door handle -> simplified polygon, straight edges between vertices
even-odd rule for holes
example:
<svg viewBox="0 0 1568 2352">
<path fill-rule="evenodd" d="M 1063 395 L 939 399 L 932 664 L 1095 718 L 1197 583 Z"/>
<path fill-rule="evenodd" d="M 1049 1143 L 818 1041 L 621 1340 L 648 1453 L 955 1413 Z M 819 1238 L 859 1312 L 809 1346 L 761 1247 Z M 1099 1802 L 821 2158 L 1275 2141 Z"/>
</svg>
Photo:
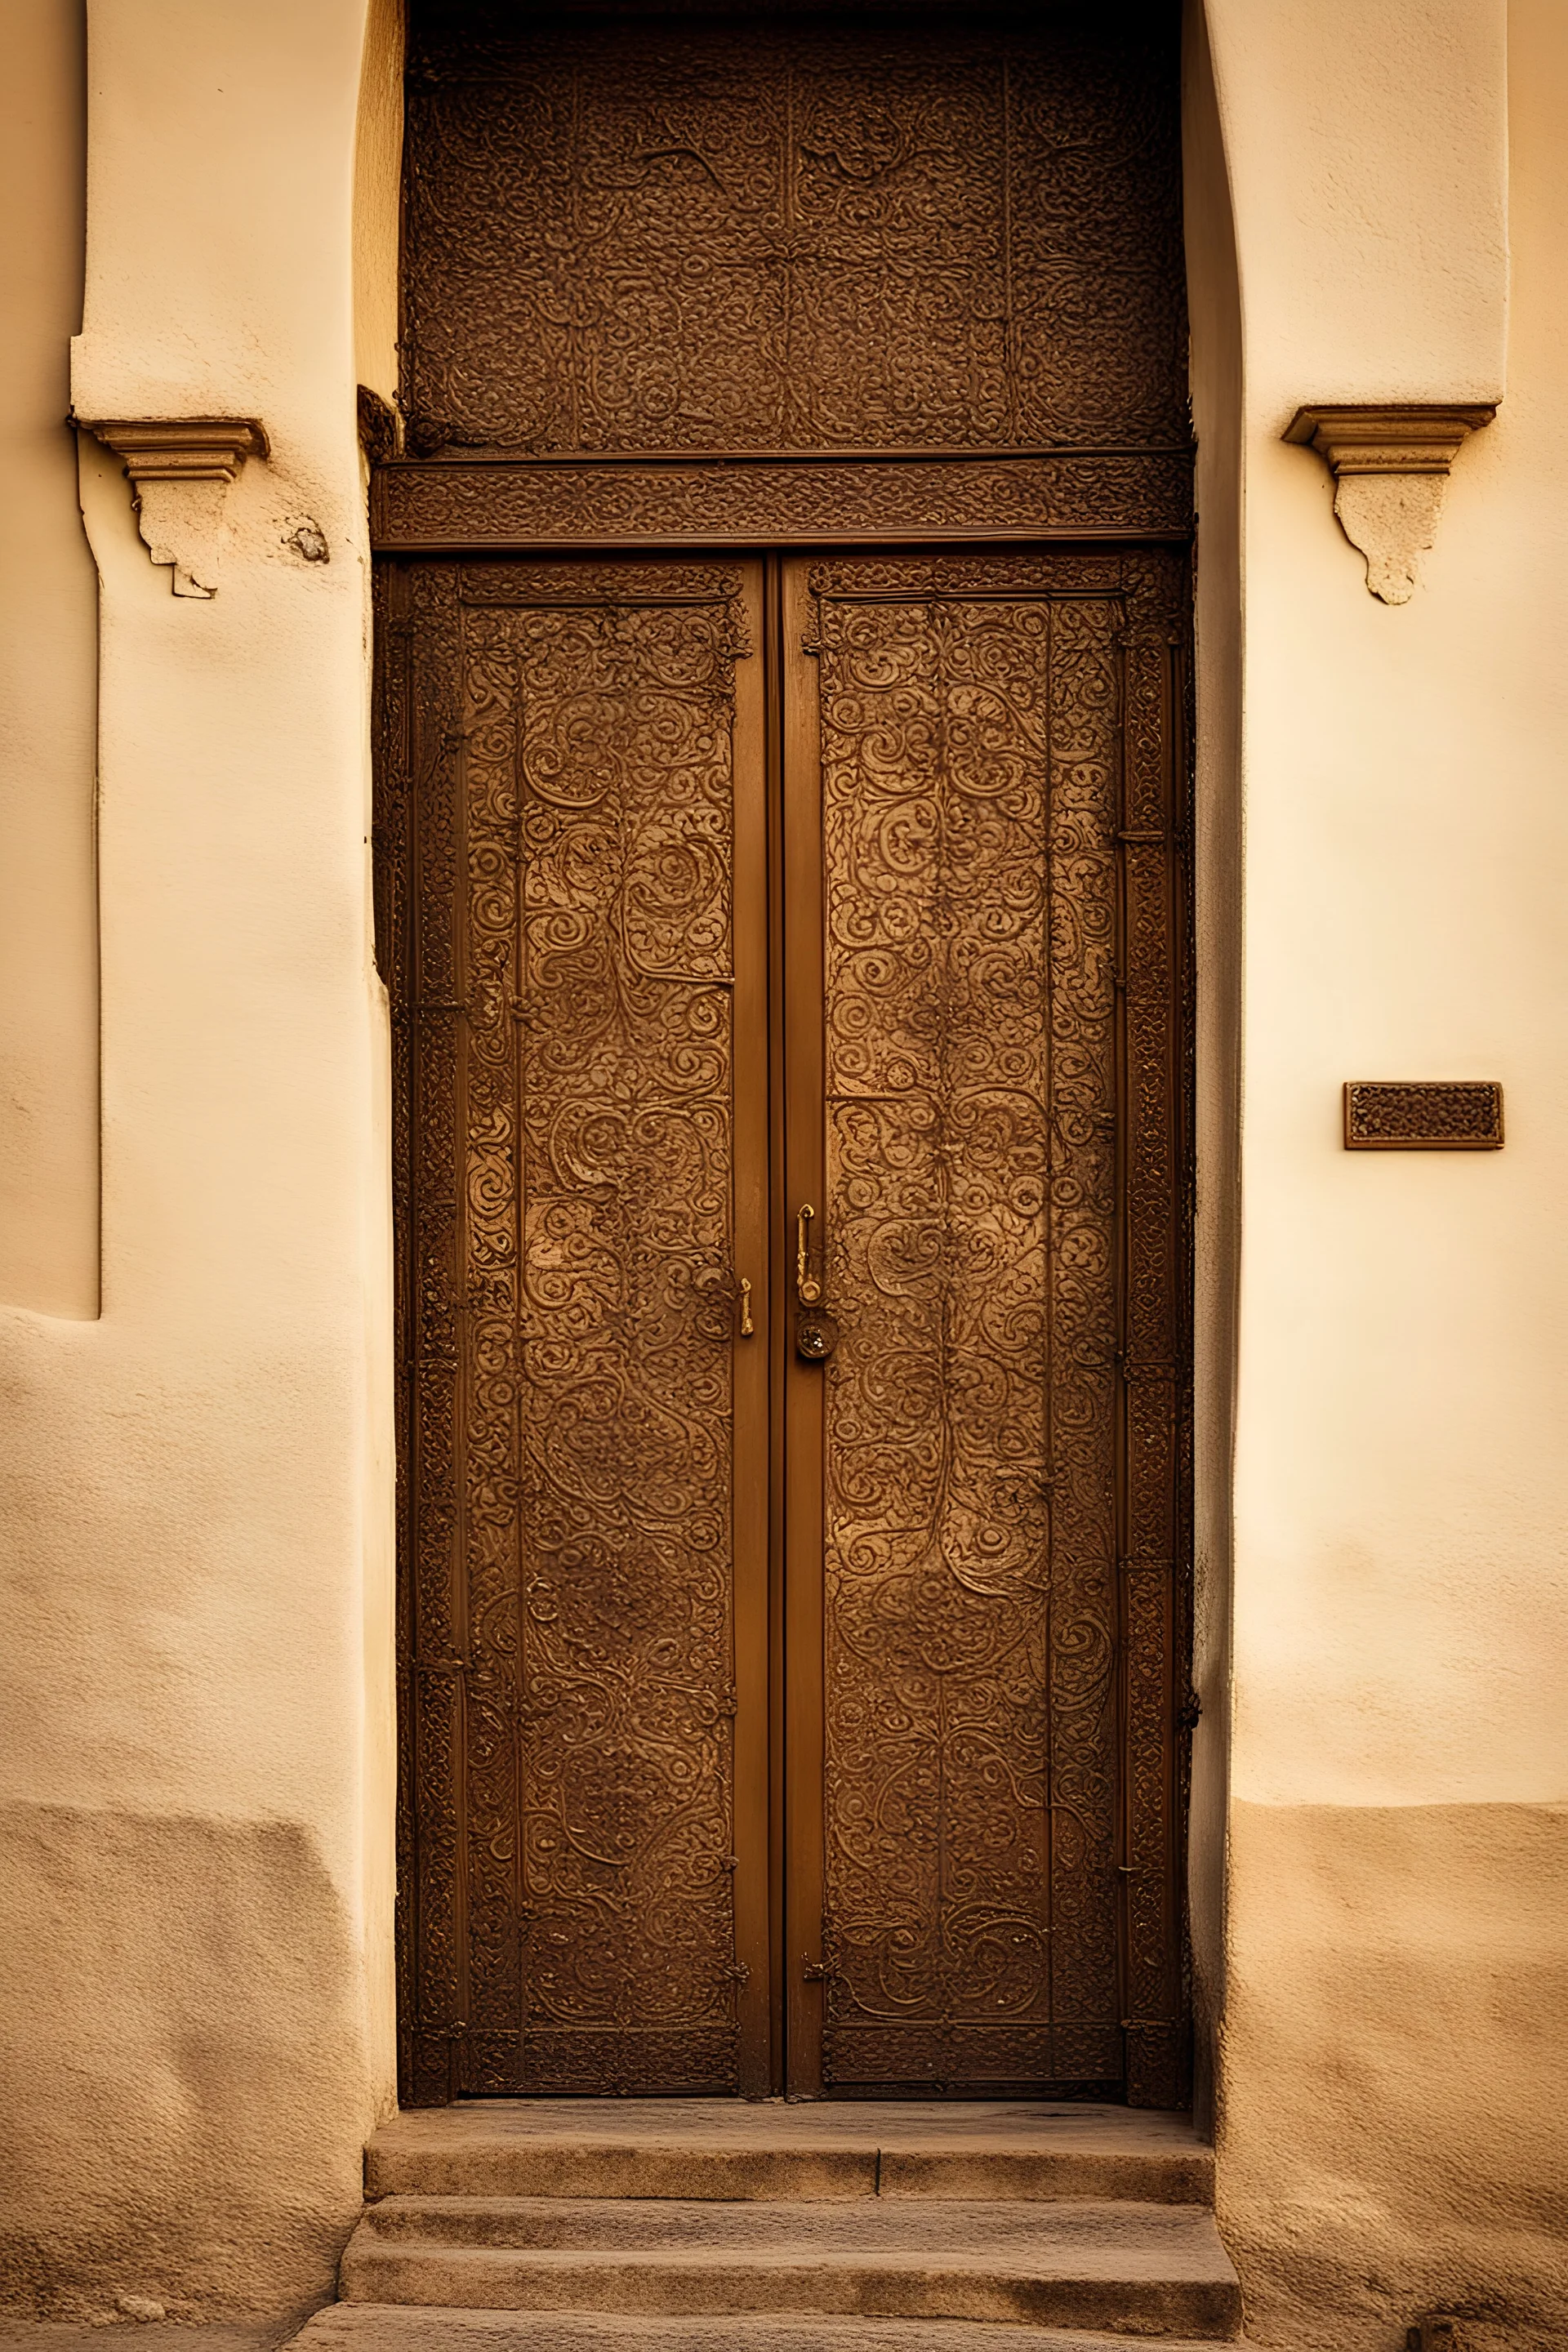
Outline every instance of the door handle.
<svg viewBox="0 0 1568 2352">
<path fill-rule="evenodd" d="M 740 1312 L 739 1335 L 744 1337 L 753 1336 L 754 1328 L 751 1310 L 752 1284 L 749 1278 L 742 1276 L 738 1280 Z"/>
<path fill-rule="evenodd" d="M 820 1363 L 832 1354 L 837 1340 L 837 1327 L 834 1318 L 822 1307 L 823 1286 L 811 1271 L 811 1224 L 816 1213 L 811 1204 L 805 1204 L 797 1212 L 795 1283 L 798 1309 L 795 1319 L 795 1344 L 797 1354 L 806 1362 Z"/>
<path fill-rule="evenodd" d="M 822 1296 L 821 1286 L 809 1272 L 810 1225 L 816 1213 L 809 1203 L 798 1209 L 796 1224 L 796 1297 L 802 1305 L 814 1306 L 820 1301 Z"/>
</svg>

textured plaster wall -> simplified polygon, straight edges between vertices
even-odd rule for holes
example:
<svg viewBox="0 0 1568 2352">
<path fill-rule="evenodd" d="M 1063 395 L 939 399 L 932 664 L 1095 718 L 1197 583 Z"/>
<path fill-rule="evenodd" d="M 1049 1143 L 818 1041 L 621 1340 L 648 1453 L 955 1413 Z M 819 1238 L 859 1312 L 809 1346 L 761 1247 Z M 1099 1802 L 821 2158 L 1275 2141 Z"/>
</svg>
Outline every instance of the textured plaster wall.
<svg viewBox="0 0 1568 2352">
<path fill-rule="evenodd" d="M 1241 1243 L 1235 1424 L 1232 1741 L 1225 2003 L 1217 2068 L 1221 2210 L 1258 2341 L 1325 2352 L 1395 2352 L 1424 2312 L 1468 2314 L 1479 2345 L 1559 2345 L 1568 2331 L 1562 2129 L 1568 1864 L 1567 1223 L 1568 798 L 1568 449 L 1562 434 L 1568 359 L 1562 284 L 1568 230 L 1568 14 L 1553 0 L 1210 0 L 1206 10 L 1237 226 L 1243 334 L 1246 621 L 1236 700 L 1243 737 Z M 1499 397 L 1500 416 L 1460 455 L 1422 587 L 1403 610 L 1375 603 L 1331 515 L 1332 482 L 1319 459 L 1279 439 L 1300 401 Z M 1500 1155 L 1344 1154 L 1337 1129 L 1346 1077 L 1479 1076 L 1504 1081 L 1510 1140 Z"/>
<path fill-rule="evenodd" d="M 68 427 L 68 339 L 80 321 L 85 224 L 85 21 L 80 0 L 0 0 L 0 89 L 7 97 L 0 152 L 0 316 L 5 321 L 5 365 L 0 370 L 0 508 L 5 550 L 0 562 L 0 1303 L 60 1317 L 93 1317 L 99 1297 L 98 991 L 93 831 L 96 609 L 94 570 L 78 511 L 75 438 Z"/>
<path fill-rule="evenodd" d="M 119 462 L 84 436 L 81 493 L 100 582 L 98 713 L 102 1043 L 102 1318 L 95 1323 L 0 1313 L 3 1754 L 0 1801 L 6 1983 L 0 1994 L 0 2111 L 16 2143 L 0 2164 L 0 2297 L 17 2307 L 111 2315 L 121 2294 L 162 2301 L 187 2315 L 293 2305 L 323 2293 L 359 2196 L 361 2141 L 391 2098 L 392 1772 L 384 1003 L 371 962 L 367 840 L 367 568 L 354 414 L 353 176 L 364 11 L 359 0 L 90 0 L 86 306 L 69 386 L 79 415 L 258 415 L 273 444 L 229 494 L 230 534 L 216 600 L 176 599 L 138 536 Z M 20 120 L 69 123 L 69 43 L 43 44 L 0 99 Z M 92 681 L 40 660 L 27 686 L 35 740 Z M 62 406 L 71 279 L 58 235 L 49 359 Z M 30 554 L 7 541 L 5 595 L 26 599 Z M 27 1030 L 26 992 L 0 1003 L 0 1034 Z M 330 559 L 308 562 L 292 535 L 309 519 Z"/>
</svg>

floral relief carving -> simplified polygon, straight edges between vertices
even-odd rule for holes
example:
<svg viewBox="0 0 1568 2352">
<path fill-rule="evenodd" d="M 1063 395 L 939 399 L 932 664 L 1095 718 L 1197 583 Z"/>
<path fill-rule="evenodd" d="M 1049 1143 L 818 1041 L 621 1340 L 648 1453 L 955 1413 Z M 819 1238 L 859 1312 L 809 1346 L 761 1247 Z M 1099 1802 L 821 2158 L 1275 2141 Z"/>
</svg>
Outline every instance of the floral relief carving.
<svg viewBox="0 0 1568 2352">
<path fill-rule="evenodd" d="M 1009 39 L 970 26 L 958 35 L 750 32 L 744 46 L 700 24 L 605 43 L 559 28 L 531 39 L 483 39 L 432 11 L 413 57 L 409 89 L 405 406 L 418 453 L 928 447 L 948 445 L 1147 446 L 1186 442 L 1175 79 L 1158 44 L 1073 26 Z"/>
<path fill-rule="evenodd" d="M 1129 452 L 794 462 L 761 459 L 691 465 L 429 462 L 382 467 L 374 478 L 372 520 L 374 544 L 384 553 L 604 544 L 638 546 L 706 541 L 751 548 L 760 541 L 810 546 L 878 539 L 1186 536 L 1192 526 L 1192 465 L 1189 452 Z"/>
<path fill-rule="evenodd" d="M 415 661 L 417 876 L 408 959 L 415 981 L 394 1022 L 411 1040 L 415 1106 L 407 1213 L 417 1294 L 410 1515 L 416 1633 L 411 1807 L 416 1822 L 413 2094 L 607 2086 L 723 2091 L 735 2083 L 735 1982 L 731 1855 L 731 1407 L 727 1316 L 715 1328 L 712 1294 L 729 1265 L 731 1112 L 731 707 L 738 634 L 721 572 L 684 580 L 688 601 L 638 604 L 638 581 L 557 565 L 546 578 L 424 572 L 427 620 Z"/>
<path fill-rule="evenodd" d="M 827 1905 L 836 1962 L 827 1994 L 826 2073 L 838 2083 L 1113 2081 L 1121 2072 L 1117 1927 L 1115 1048 L 1117 600 L 1055 603 L 1038 561 L 903 560 L 818 566 L 826 806 L 830 1297 L 855 1302 L 827 1374 Z M 965 572 L 993 590 L 985 602 L 964 595 Z"/>
</svg>

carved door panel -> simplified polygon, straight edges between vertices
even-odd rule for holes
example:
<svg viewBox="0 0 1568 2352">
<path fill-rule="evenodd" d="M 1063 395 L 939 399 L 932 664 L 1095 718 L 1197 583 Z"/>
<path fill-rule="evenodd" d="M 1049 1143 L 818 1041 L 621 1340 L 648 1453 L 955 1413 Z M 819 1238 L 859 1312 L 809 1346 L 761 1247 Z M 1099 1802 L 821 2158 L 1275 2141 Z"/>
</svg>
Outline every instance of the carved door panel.
<svg viewBox="0 0 1568 2352">
<path fill-rule="evenodd" d="M 1178 685 L 1183 565 L 1176 555 L 1041 551 L 846 558 L 787 566 L 783 636 L 791 664 L 785 765 L 788 1201 L 808 1206 L 788 1393 L 790 2079 L 801 2090 L 1052 2091 L 1176 2105 L 1183 2092 L 1176 1658 L 1180 1654 L 1182 1253 Z"/>
<path fill-rule="evenodd" d="M 756 634 L 761 565 L 485 562 L 395 569 L 384 582 L 379 921 L 395 1042 L 401 1395 L 404 2097 L 420 2103 L 482 2093 L 763 2090 L 767 2087 L 767 1298 L 740 1281 L 764 1262 L 767 1167 L 765 828 Z"/>
</svg>

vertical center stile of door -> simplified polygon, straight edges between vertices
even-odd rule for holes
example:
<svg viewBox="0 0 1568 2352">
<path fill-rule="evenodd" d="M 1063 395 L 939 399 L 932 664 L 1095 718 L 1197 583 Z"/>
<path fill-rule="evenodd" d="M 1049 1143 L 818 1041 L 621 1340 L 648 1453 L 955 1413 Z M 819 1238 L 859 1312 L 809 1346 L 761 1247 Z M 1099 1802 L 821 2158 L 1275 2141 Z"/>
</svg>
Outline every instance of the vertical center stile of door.
<svg viewBox="0 0 1568 2352">
<path fill-rule="evenodd" d="M 468 1424 L 471 1372 L 468 1338 L 466 1265 L 468 1239 L 463 1150 L 468 1129 L 468 1043 L 466 1024 L 460 1013 L 456 1016 L 455 1150 L 458 1207 L 452 1244 L 456 1262 L 448 1269 L 458 1340 L 453 1419 L 457 1487 L 455 1496 L 456 1541 L 453 1551 L 451 1612 L 456 1839 L 455 1873 L 458 2014 L 450 2044 L 454 2096 L 466 2091 L 468 2021 L 472 2016 L 471 1892 L 469 1862 L 468 1678 L 464 1667 L 471 1654 L 467 1565 L 468 1536 L 463 1433 Z M 454 898 L 452 956 L 453 994 L 466 1001 L 471 981 L 465 887 L 468 866 L 468 766 L 463 685 L 458 684 L 452 737 L 455 871 L 460 880 Z"/>
<path fill-rule="evenodd" d="M 1128 845 L 1123 836 L 1129 825 L 1126 611 L 1122 605 L 1115 658 L 1118 761 L 1115 820 L 1116 922 L 1115 942 L 1117 1118 L 1115 1141 L 1116 1264 L 1115 1553 L 1117 1655 L 1114 1681 L 1119 1778 L 1116 1821 L 1119 2011 L 1123 2021 L 1130 2016 L 1130 1950 L 1131 1926 L 1130 1821 L 1131 1777 L 1127 1768 L 1130 1707 L 1127 1676 L 1129 1625 L 1129 1580 L 1125 1566 L 1130 1546 L 1129 1381 L 1128 1377 L 1130 1257 L 1128 1091 L 1130 1076 L 1127 1024 L 1129 936 Z"/>
<path fill-rule="evenodd" d="M 514 690 L 512 787 L 514 809 L 512 990 L 515 1002 L 509 1029 L 512 1104 L 515 1111 L 512 1220 L 516 1276 L 511 1460 L 522 1471 L 528 1435 L 524 1423 L 529 1313 L 527 1239 L 525 1215 L 529 1175 L 525 1088 L 526 1029 L 515 1012 L 526 1003 L 528 984 L 525 875 L 523 857 L 523 814 L 527 779 L 527 715 L 522 665 L 519 659 Z M 531 1977 L 539 1960 L 532 1926 L 527 1839 L 522 1832 L 525 1796 L 524 1742 L 530 1655 L 526 1520 L 521 1490 L 512 1519 L 515 1626 L 510 1762 L 513 1801 L 512 1874 L 521 1997 L 521 2031 L 526 2032 Z"/>
<path fill-rule="evenodd" d="M 1045 1003 L 1047 1135 L 1046 1194 L 1047 1206 L 1046 1226 L 1047 1309 L 1045 1339 L 1047 1356 L 1045 1392 L 1047 1529 L 1052 1529 L 1058 1504 L 1054 1381 L 1058 1253 L 1055 1247 L 1058 1123 L 1055 1114 L 1056 1003 L 1052 945 L 1056 935 L 1055 859 L 1047 854 L 1045 867 L 1045 927 L 1042 943 L 1042 982 Z M 1055 1697 L 1049 1674 L 1045 1684 L 1044 1780 L 1044 1879 L 1053 1914 L 1057 1863 Z M 1057 754 L 1054 693 L 1047 690 L 1045 699 L 1043 826 L 1047 848 L 1053 837 Z M 1058 2013 L 1058 1958 L 1054 1916 L 1047 1920 L 1046 1970 L 1049 2011 L 1053 2023 Z M 1047 1657 L 1052 1655 L 1056 1600 L 1054 1577 L 1047 1578 L 1044 1634 Z M 1053 677 L 1057 608 L 1054 603 L 1047 605 L 1045 643 L 1047 681 Z"/>
<path fill-rule="evenodd" d="M 789 1698 L 786 1622 L 787 1465 L 785 1453 L 785 1392 L 789 1322 L 784 1253 L 777 1245 L 787 1214 L 787 1151 L 784 1037 L 785 1001 L 784 876 L 785 827 L 784 691 L 785 623 L 784 559 L 774 552 L 763 558 L 763 625 L 759 656 L 764 661 L 766 698 L 764 746 L 767 845 L 769 1119 L 768 1155 L 769 1439 L 768 1614 L 770 1639 L 768 1702 L 769 1811 L 770 2089 L 778 2095 L 786 2089 L 787 1976 L 790 1930 L 786 1855 L 789 1815 L 785 1740 Z"/>
</svg>

